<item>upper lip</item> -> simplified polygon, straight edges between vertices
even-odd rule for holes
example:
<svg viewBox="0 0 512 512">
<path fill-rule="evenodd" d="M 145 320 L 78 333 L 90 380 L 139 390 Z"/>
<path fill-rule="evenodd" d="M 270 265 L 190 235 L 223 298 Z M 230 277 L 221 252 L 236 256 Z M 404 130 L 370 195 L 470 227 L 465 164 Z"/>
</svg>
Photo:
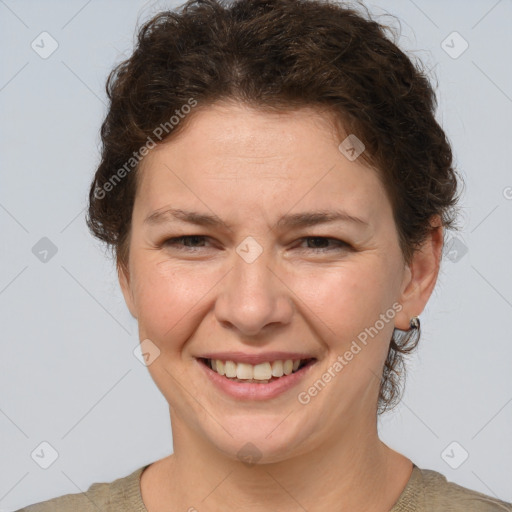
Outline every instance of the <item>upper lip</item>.
<svg viewBox="0 0 512 512">
<path fill-rule="evenodd" d="M 232 361 L 236 363 L 245 363 L 253 365 L 268 362 L 290 360 L 299 360 L 314 359 L 314 357 L 310 354 L 294 352 L 275 351 L 271 352 L 268 352 L 256 354 L 249 354 L 241 352 L 219 352 L 202 354 L 199 358 L 227 361 Z"/>
</svg>

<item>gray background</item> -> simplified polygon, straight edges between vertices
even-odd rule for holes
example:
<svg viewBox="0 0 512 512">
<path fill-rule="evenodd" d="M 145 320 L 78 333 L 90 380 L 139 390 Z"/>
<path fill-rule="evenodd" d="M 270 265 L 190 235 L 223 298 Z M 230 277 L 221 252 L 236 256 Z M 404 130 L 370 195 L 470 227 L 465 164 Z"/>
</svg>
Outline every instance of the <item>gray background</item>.
<svg viewBox="0 0 512 512">
<path fill-rule="evenodd" d="M 112 263 L 86 230 L 84 212 L 89 183 L 99 159 L 99 128 L 107 107 L 103 84 L 110 69 L 132 48 L 136 25 L 163 8 L 177 3 L 130 1 L 0 1 L 0 48 L 1 160 L 0 217 L 1 234 L 0 303 L 2 333 L 0 365 L 0 512 L 64 494 L 85 491 L 92 482 L 111 481 L 171 452 L 171 435 L 167 404 L 133 351 L 138 342 L 136 325 L 123 302 Z M 419 56 L 439 79 L 439 119 L 453 143 L 457 164 L 468 184 L 463 199 L 462 231 L 451 241 L 435 292 L 422 316 L 423 336 L 418 353 L 410 361 L 405 398 L 397 409 L 380 420 L 382 439 L 422 467 L 438 470 L 457 483 L 512 502 L 512 343 L 510 325 L 512 314 L 512 174 L 509 154 L 512 116 L 511 26 L 512 1 L 415 1 L 367 2 L 375 15 L 387 11 L 401 19 L 401 46 Z M 30 45 L 46 30 L 60 45 L 53 54 L 44 60 Z M 52 455 L 44 440 L 58 452 L 58 459 L 47 469 L 41 468 Z M 451 33 L 456 30 L 470 46 L 456 58 L 464 42 Z M 44 253 L 47 236 L 58 251 Z M 465 454 L 470 456 L 455 470 Z M 391 17 L 380 19 L 396 25 Z M 52 47 L 46 38 L 44 51 Z"/>
</svg>

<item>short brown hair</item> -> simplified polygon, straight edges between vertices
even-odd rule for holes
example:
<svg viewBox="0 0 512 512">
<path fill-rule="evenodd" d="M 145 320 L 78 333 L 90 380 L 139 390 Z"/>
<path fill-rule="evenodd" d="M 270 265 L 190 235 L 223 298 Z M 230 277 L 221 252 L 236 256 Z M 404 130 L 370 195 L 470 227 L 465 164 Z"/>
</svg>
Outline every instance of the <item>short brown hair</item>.
<svg viewBox="0 0 512 512">
<path fill-rule="evenodd" d="M 141 26 L 134 54 L 111 70 L 106 86 L 110 106 L 101 128 L 102 151 L 101 160 L 90 188 L 87 224 L 94 235 L 112 248 L 118 265 L 126 269 L 138 165 L 132 158 L 154 135 L 156 126 L 169 126 L 170 117 L 193 99 L 199 104 L 198 110 L 220 100 L 237 100 L 258 109 L 281 111 L 307 107 L 316 107 L 333 115 L 347 133 L 356 135 L 366 146 L 361 158 L 376 169 L 391 202 L 404 261 L 409 263 L 414 252 L 429 235 L 432 216 L 439 215 L 445 228 L 455 228 L 458 180 L 452 161 L 452 150 L 444 132 L 435 118 L 436 96 L 421 62 L 413 63 L 385 33 L 390 28 L 374 21 L 366 10 L 366 16 L 351 6 L 328 0 L 241 0 L 227 3 L 221 0 L 190 0 L 177 10 L 160 12 Z M 382 376 L 378 404 L 379 413 L 395 405 L 401 396 L 401 376 L 404 371 L 403 356 L 415 348 L 419 340 L 418 331 L 394 330 Z M 166 133 L 165 141 L 185 128 L 193 112 Z"/>
</svg>

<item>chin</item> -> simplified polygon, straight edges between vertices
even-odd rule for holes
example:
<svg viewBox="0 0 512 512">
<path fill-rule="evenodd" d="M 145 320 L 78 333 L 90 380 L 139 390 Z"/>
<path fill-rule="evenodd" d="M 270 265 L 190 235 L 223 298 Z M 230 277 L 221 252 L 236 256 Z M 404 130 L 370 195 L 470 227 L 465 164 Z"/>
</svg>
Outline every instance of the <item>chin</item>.
<svg viewBox="0 0 512 512">
<path fill-rule="evenodd" d="M 233 460 L 238 460 L 248 465 L 276 463 L 295 457 L 313 448 L 312 437 L 314 429 L 307 426 L 304 421 L 299 420 L 299 415 L 292 412 L 287 419 L 289 411 L 284 414 L 261 415 L 241 415 L 229 420 L 223 421 L 223 428 L 216 423 L 210 426 L 204 434 L 208 442 L 225 456 Z"/>
</svg>

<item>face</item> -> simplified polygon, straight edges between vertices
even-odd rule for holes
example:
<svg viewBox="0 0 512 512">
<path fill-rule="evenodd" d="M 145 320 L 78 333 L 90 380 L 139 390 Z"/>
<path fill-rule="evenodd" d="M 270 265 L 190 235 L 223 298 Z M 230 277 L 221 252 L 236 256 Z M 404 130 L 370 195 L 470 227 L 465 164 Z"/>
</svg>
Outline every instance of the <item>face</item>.
<svg viewBox="0 0 512 512">
<path fill-rule="evenodd" d="M 431 273 L 424 264 L 415 274 L 404 263 L 389 201 L 375 171 L 365 166 L 359 158 L 351 162 L 338 148 L 341 141 L 329 120 L 317 111 L 305 109 L 283 114 L 262 113 L 241 105 L 224 103 L 196 111 L 187 128 L 174 139 L 151 150 L 143 162 L 132 218 L 128 272 L 120 272 L 121 285 L 129 310 L 138 320 L 140 340 L 149 340 L 154 355 L 147 369 L 170 405 L 176 451 L 182 439 L 189 438 L 234 458 L 251 441 L 264 461 L 276 461 L 315 449 L 374 424 L 380 377 L 394 326 L 407 330 L 410 316 L 420 313 L 431 289 L 418 280 Z"/>
</svg>

